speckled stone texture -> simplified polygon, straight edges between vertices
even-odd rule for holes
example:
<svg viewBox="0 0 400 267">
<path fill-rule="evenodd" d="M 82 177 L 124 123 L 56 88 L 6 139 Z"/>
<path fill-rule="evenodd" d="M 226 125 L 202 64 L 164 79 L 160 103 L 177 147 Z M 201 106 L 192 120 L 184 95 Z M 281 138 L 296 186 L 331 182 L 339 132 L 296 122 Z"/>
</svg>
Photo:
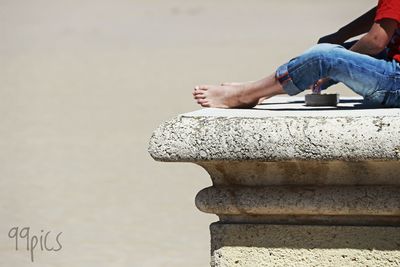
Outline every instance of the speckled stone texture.
<svg viewBox="0 0 400 267">
<path fill-rule="evenodd" d="M 237 186 L 223 187 L 213 187 L 206 188 L 199 192 L 196 198 L 196 205 L 201 211 L 221 215 L 264 215 L 268 214 L 281 215 L 334 215 L 343 216 L 347 215 L 356 216 L 389 216 L 400 217 L 400 187 L 386 186 L 334 186 L 316 187 L 308 186 L 304 187 L 288 186 L 252 187 Z"/>
<path fill-rule="evenodd" d="M 211 267 L 229 267 L 236 266 L 240 267 L 269 266 L 371 266 L 400 266 L 400 232 L 398 228 L 394 227 L 330 226 L 284 225 L 248 224 L 232 224 L 214 223 L 210 227 L 212 237 L 211 242 Z"/>
<path fill-rule="evenodd" d="M 339 104 L 338 108 L 306 108 L 300 98 L 273 98 L 254 109 L 244 110 L 205 109 L 182 115 L 161 125 L 154 133 L 150 141 L 149 152 L 155 160 L 170 162 L 192 162 L 202 166 L 209 174 L 214 186 L 200 190 L 196 198 L 196 205 L 201 211 L 218 215 L 221 221 L 211 226 L 212 252 L 212 266 L 400 266 L 400 109 L 371 109 L 362 105 L 358 99 L 350 99 Z"/>
<path fill-rule="evenodd" d="M 261 161 L 324 160 L 358 161 L 369 160 L 398 160 L 400 156 L 400 111 L 396 109 L 367 109 L 354 105 L 350 107 L 335 109 L 305 110 L 300 103 L 294 102 L 293 106 L 279 109 L 283 105 L 267 106 L 260 110 L 244 110 L 240 112 L 232 110 L 205 109 L 198 112 L 184 114 L 163 124 L 154 132 L 150 142 L 149 151 L 153 158 L 160 161 L 177 161 L 186 162 L 220 160 L 229 160 L 233 161 L 254 160 Z"/>
</svg>

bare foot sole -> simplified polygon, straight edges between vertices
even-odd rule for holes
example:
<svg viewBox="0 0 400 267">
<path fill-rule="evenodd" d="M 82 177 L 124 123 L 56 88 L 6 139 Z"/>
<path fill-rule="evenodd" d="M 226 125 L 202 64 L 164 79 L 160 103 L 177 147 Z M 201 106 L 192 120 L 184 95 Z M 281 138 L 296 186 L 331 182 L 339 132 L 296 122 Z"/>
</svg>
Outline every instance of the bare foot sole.
<svg viewBox="0 0 400 267">
<path fill-rule="evenodd" d="M 258 98 L 252 98 L 251 95 L 247 94 L 248 90 L 245 84 L 237 84 L 227 85 L 229 84 L 217 86 L 218 85 L 206 85 L 196 86 L 193 93 L 194 98 L 197 102 L 199 104 L 204 107 L 227 108 L 251 108 L 257 105 L 258 101 Z"/>
</svg>

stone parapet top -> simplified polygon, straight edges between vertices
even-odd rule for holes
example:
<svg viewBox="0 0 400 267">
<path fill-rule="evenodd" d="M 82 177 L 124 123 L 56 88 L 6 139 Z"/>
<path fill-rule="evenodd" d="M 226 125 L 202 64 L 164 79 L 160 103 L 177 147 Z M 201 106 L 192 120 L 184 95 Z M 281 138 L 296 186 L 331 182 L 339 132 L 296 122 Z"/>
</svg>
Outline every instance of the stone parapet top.
<svg viewBox="0 0 400 267">
<path fill-rule="evenodd" d="M 396 108 L 378 108 L 364 105 L 361 97 L 348 97 L 341 100 L 337 107 L 313 107 L 305 106 L 304 99 L 303 97 L 274 97 L 269 99 L 252 109 L 229 109 L 207 108 L 183 114 L 180 116 L 185 118 L 198 117 L 223 117 L 230 118 L 234 117 L 239 118 L 260 118 L 283 117 L 366 117 L 376 117 L 395 117 L 400 116 L 400 109 Z"/>
<path fill-rule="evenodd" d="M 275 97 L 252 109 L 205 109 L 181 115 L 174 119 L 164 123 L 154 132 L 149 145 L 149 152 L 154 159 L 161 161 L 196 162 L 221 160 L 226 161 L 294 161 L 308 160 L 329 161 L 336 160 L 343 161 L 396 160 L 400 159 L 400 109 L 373 109 L 362 104 L 359 98 L 344 98 L 337 108 L 325 107 L 318 108 L 305 106 L 302 98 L 286 97 Z"/>
</svg>

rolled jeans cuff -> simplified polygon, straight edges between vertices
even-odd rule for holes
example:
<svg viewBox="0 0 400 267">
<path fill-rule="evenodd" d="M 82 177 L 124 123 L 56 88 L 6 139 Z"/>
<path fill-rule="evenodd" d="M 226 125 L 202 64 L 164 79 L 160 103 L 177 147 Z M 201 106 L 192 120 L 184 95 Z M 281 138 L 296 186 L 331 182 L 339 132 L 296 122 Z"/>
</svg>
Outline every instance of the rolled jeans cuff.
<svg viewBox="0 0 400 267">
<path fill-rule="evenodd" d="M 294 83 L 291 76 L 289 74 L 288 67 L 288 63 L 285 63 L 276 70 L 275 78 L 276 76 L 276 78 L 280 83 L 286 93 L 291 96 L 296 95 L 303 91 L 298 88 Z"/>
</svg>

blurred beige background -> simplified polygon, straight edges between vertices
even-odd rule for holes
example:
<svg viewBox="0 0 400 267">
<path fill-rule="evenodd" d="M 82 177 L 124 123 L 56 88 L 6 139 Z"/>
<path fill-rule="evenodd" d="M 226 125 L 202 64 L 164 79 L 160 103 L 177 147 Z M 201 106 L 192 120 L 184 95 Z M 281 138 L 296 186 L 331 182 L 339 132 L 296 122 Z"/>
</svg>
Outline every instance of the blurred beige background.
<svg viewBox="0 0 400 267">
<path fill-rule="evenodd" d="M 147 147 L 152 131 L 163 121 L 198 108 L 191 99 L 192 87 L 198 83 L 219 83 L 225 81 L 241 81 L 257 79 L 273 71 L 275 67 L 308 48 L 322 36 L 331 32 L 373 6 L 378 1 L 362 0 L 313 1 L 309 0 L 267 1 L 192 1 L 174 0 L 168 1 L 38 0 L 34 1 L 0 0 L 0 266 L 192 266 L 207 266 L 209 262 L 209 224 L 218 218 L 197 211 L 194 205 L 194 197 L 199 190 L 211 184 L 205 171 L 195 165 L 156 163 L 148 156 Z M 30 261 L 29 252 L 24 249 L 24 240 L 20 240 L 20 249 L 15 252 L 13 240 L 6 236 L 12 226 L 31 227 L 31 235 L 41 235 L 41 230 L 52 231 L 48 243 L 54 243 L 56 233 L 63 232 L 59 239 L 63 247 L 59 252 L 41 251 L 36 247 L 34 265 Z M 348 95 L 350 91 L 340 85 L 332 89 Z"/>
</svg>

